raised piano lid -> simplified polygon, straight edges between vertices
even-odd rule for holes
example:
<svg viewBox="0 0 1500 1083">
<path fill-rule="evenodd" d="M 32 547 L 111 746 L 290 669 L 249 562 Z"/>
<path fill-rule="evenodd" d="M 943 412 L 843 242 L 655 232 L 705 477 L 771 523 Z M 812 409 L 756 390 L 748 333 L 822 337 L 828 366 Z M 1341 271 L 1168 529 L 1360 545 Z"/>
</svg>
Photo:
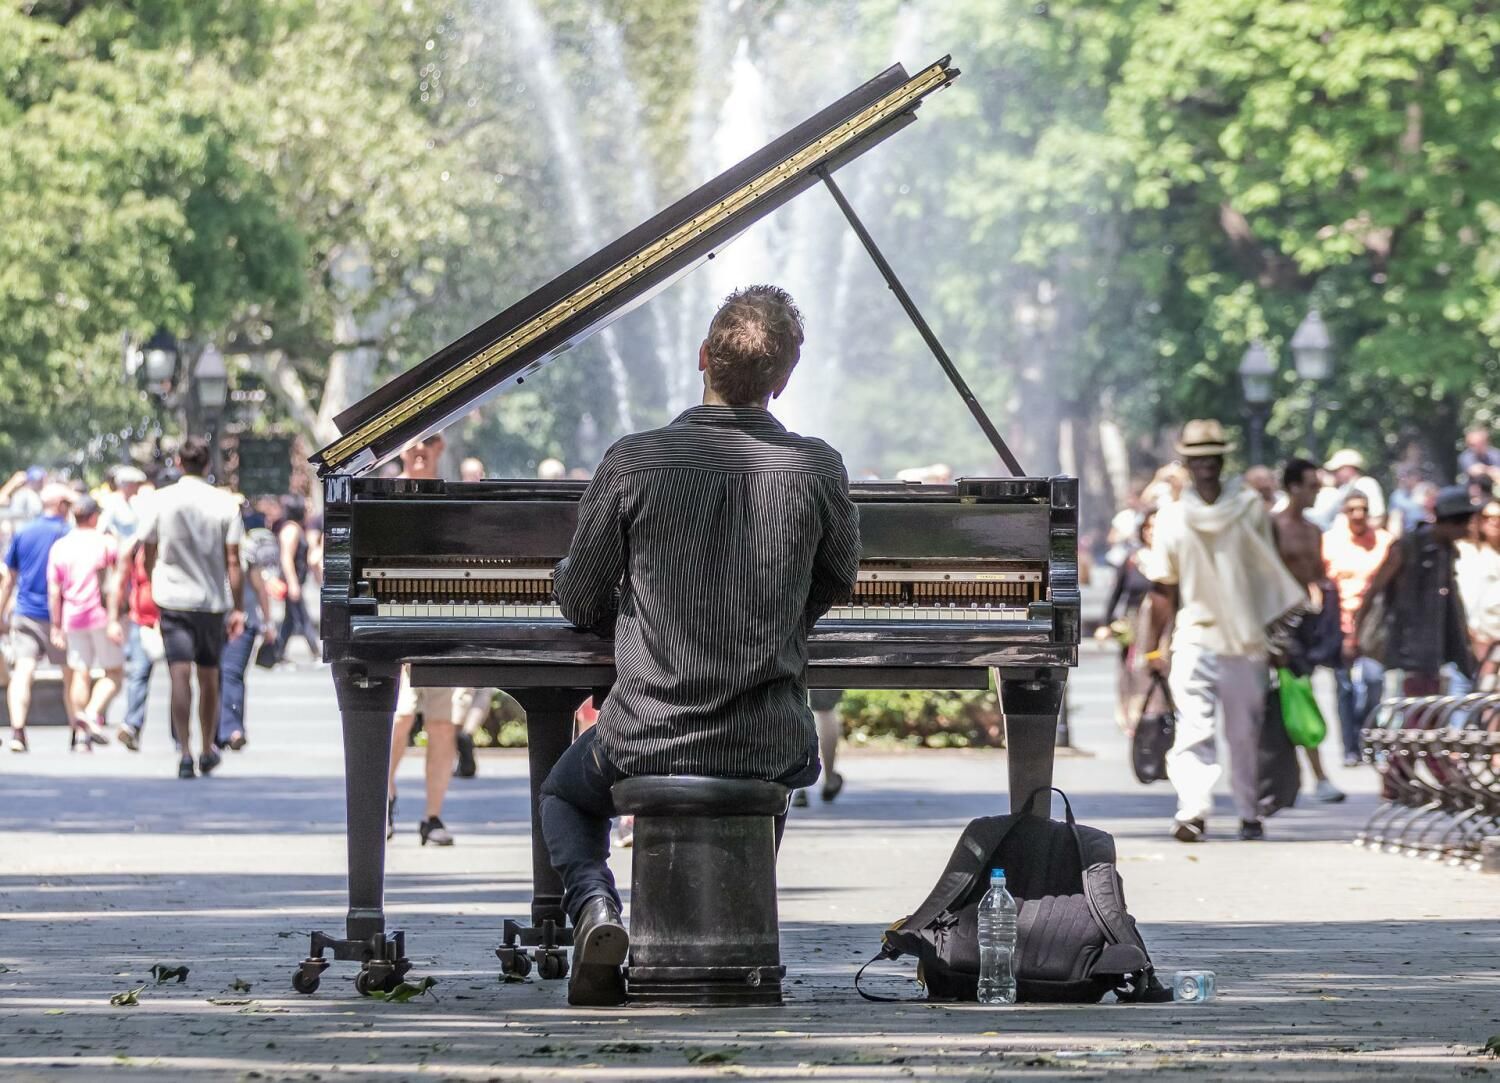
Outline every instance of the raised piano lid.
<svg viewBox="0 0 1500 1083">
<path fill-rule="evenodd" d="M 820 171 L 836 169 L 915 119 L 915 109 L 925 97 L 959 75 L 945 57 L 909 78 L 900 64 L 890 68 L 512 306 L 391 381 L 336 417 L 341 436 L 311 457 L 320 473 L 364 474 L 399 452 L 408 442 L 438 430 L 656 294 L 744 230 L 819 180 Z"/>
</svg>

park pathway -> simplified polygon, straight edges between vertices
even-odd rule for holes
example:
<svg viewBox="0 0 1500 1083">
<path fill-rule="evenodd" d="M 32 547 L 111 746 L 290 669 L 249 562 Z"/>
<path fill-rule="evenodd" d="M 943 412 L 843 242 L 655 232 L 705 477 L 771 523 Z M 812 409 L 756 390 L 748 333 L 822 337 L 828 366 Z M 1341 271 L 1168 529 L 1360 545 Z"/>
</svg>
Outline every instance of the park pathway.
<svg viewBox="0 0 1500 1083">
<path fill-rule="evenodd" d="M 88 758 L 67 755 L 64 731 L 36 731 L 31 755 L 0 757 L 0 1079 L 448 1080 L 911 1079 L 1089 1079 L 1130 1075 L 1266 1079 L 1442 1079 L 1500 1073 L 1500 1063 L 1478 1052 L 1500 1025 L 1500 880 L 1437 865 L 1356 850 L 1347 841 L 1375 804 L 1373 775 L 1363 768 L 1335 773 L 1351 796 L 1343 806 L 1297 808 L 1270 821 L 1265 844 L 1233 842 L 1227 800 L 1210 843 L 1190 848 L 1165 838 L 1171 791 L 1134 783 L 1109 713 L 1109 656 L 1091 649 L 1073 688 L 1074 739 L 1081 751 L 1060 758 L 1057 777 L 1083 820 L 1116 833 L 1129 902 L 1160 968 L 1216 970 L 1221 996 L 1213 1005 L 980 1008 L 976 1006 L 868 1005 L 852 992 L 853 971 L 877 948 L 881 928 L 913 907 L 932 885 L 966 819 L 1003 810 L 1004 755 L 990 752 L 852 752 L 841 765 L 849 783 L 839 802 L 796 812 L 781 857 L 781 905 L 790 999 L 784 1008 L 729 1011 L 569 1011 L 561 983 L 500 984 L 492 952 L 502 917 L 523 914 L 528 896 L 524 757 L 513 753 L 483 753 L 478 780 L 455 780 L 446 817 L 459 843 L 444 851 L 416 844 L 420 761 L 408 762 L 400 832 L 390 848 L 388 907 L 394 926 L 407 929 L 416 974 L 437 978 L 436 996 L 397 1006 L 357 998 L 349 964 L 334 964 L 315 997 L 293 995 L 287 982 L 311 928 L 340 929 L 343 907 L 342 762 L 330 681 L 318 667 L 251 675 L 251 745 L 208 780 L 178 783 L 157 692 L 142 754 L 111 746 Z M 188 966 L 185 983 L 152 984 L 152 965 Z M 110 996 L 145 985 L 137 1007 L 112 1007 Z M 882 991 L 913 993 L 892 966 Z"/>
</svg>

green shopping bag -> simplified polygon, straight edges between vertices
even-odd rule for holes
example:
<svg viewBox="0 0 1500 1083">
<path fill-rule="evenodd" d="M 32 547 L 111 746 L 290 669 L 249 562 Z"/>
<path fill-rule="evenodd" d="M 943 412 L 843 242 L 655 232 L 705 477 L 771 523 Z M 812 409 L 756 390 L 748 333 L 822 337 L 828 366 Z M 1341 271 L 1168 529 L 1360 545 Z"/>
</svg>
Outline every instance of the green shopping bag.
<svg viewBox="0 0 1500 1083">
<path fill-rule="evenodd" d="M 1327 726 L 1315 699 L 1309 678 L 1296 676 L 1288 668 L 1278 668 L 1279 696 L 1284 727 L 1293 744 L 1308 748 L 1318 747 L 1326 736 Z"/>
</svg>

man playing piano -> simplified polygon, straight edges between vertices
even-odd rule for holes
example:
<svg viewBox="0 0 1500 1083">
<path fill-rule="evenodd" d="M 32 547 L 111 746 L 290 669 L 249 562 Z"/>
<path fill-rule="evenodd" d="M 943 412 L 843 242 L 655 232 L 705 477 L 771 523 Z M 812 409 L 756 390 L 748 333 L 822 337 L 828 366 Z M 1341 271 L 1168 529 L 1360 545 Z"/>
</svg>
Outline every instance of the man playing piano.
<svg viewBox="0 0 1500 1083">
<path fill-rule="evenodd" d="M 541 820 L 552 861 L 565 883 L 564 905 L 575 928 L 570 1004 L 618 1004 L 625 997 L 621 970 L 629 945 L 608 860 L 612 784 L 628 776 L 686 774 L 771 780 L 792 788 L 812 784 L 819 772 L 817 738 L 806 699 L 807 635 L 818 617 L 853 591 L 860 552 L 858 523 L 841 457 L 824 442 L 790 433 L 768 412 L 769 401 L 784 390 L 801 353 L 802 319 L 790 296 L 774 286 L 753 286 L 730 295 L 713 319 L 698 356 L 704 383 L 703 401 L 663 428 L 625 437 L 609 448 L 581 502 L 570 552 L 553 575 L 557 603 L 573 624 L 615 636 L 616 679 L 597 721 L 558 761 L 542 789 Z"/>
</svg>

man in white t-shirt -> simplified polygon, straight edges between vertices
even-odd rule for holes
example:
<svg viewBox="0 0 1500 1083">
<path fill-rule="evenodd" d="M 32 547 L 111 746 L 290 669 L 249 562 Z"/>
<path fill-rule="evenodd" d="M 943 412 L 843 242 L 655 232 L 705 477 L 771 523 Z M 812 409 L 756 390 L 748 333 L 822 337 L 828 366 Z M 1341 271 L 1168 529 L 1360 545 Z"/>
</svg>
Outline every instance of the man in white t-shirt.
<svg viewBox="0 0 1500 1083">
<path fill-rule="evenodd" d="M 197 674 L 202 750 L 197 769 L 206 776 L 221 763 L 215 743 L 219 711 L 219 665 L 225 642 L 242 631 L 246 618 L 241 606 L 243 578 L 238 552 L 244 529 L 235 498 L 213 487 L 203 477 L 209 461 L 209 445 L 199 437 L 186 438 L 176 458 L 183 475 L 179 481 L 156 492 L 147 506 L 139 529 L 155 602 L 160 611 L 160 627 L 171 678 L 171 715 L 174 734 L 180 746 L 179 778 L 189 779 L 195 776 L 190 737 L 193 671 Z"/>
<path fill-rule="evenodd" d="M 1382 487 L 1376 479 L 1365 473 L 1367 466 L 1363 455 L 1354 449 L 1345 448 L 1335 452 L 1323 468 L 1333 476 L 1334 488 L 1321 491 L 1307 517 L 1326 532 L 1331 529 L 1342 513 L 1344 503 L 1354 491 L 1366 496 L 1371 526 L 1383 526 L 1386 515 L 1386 502 Z"/>
</svg>

